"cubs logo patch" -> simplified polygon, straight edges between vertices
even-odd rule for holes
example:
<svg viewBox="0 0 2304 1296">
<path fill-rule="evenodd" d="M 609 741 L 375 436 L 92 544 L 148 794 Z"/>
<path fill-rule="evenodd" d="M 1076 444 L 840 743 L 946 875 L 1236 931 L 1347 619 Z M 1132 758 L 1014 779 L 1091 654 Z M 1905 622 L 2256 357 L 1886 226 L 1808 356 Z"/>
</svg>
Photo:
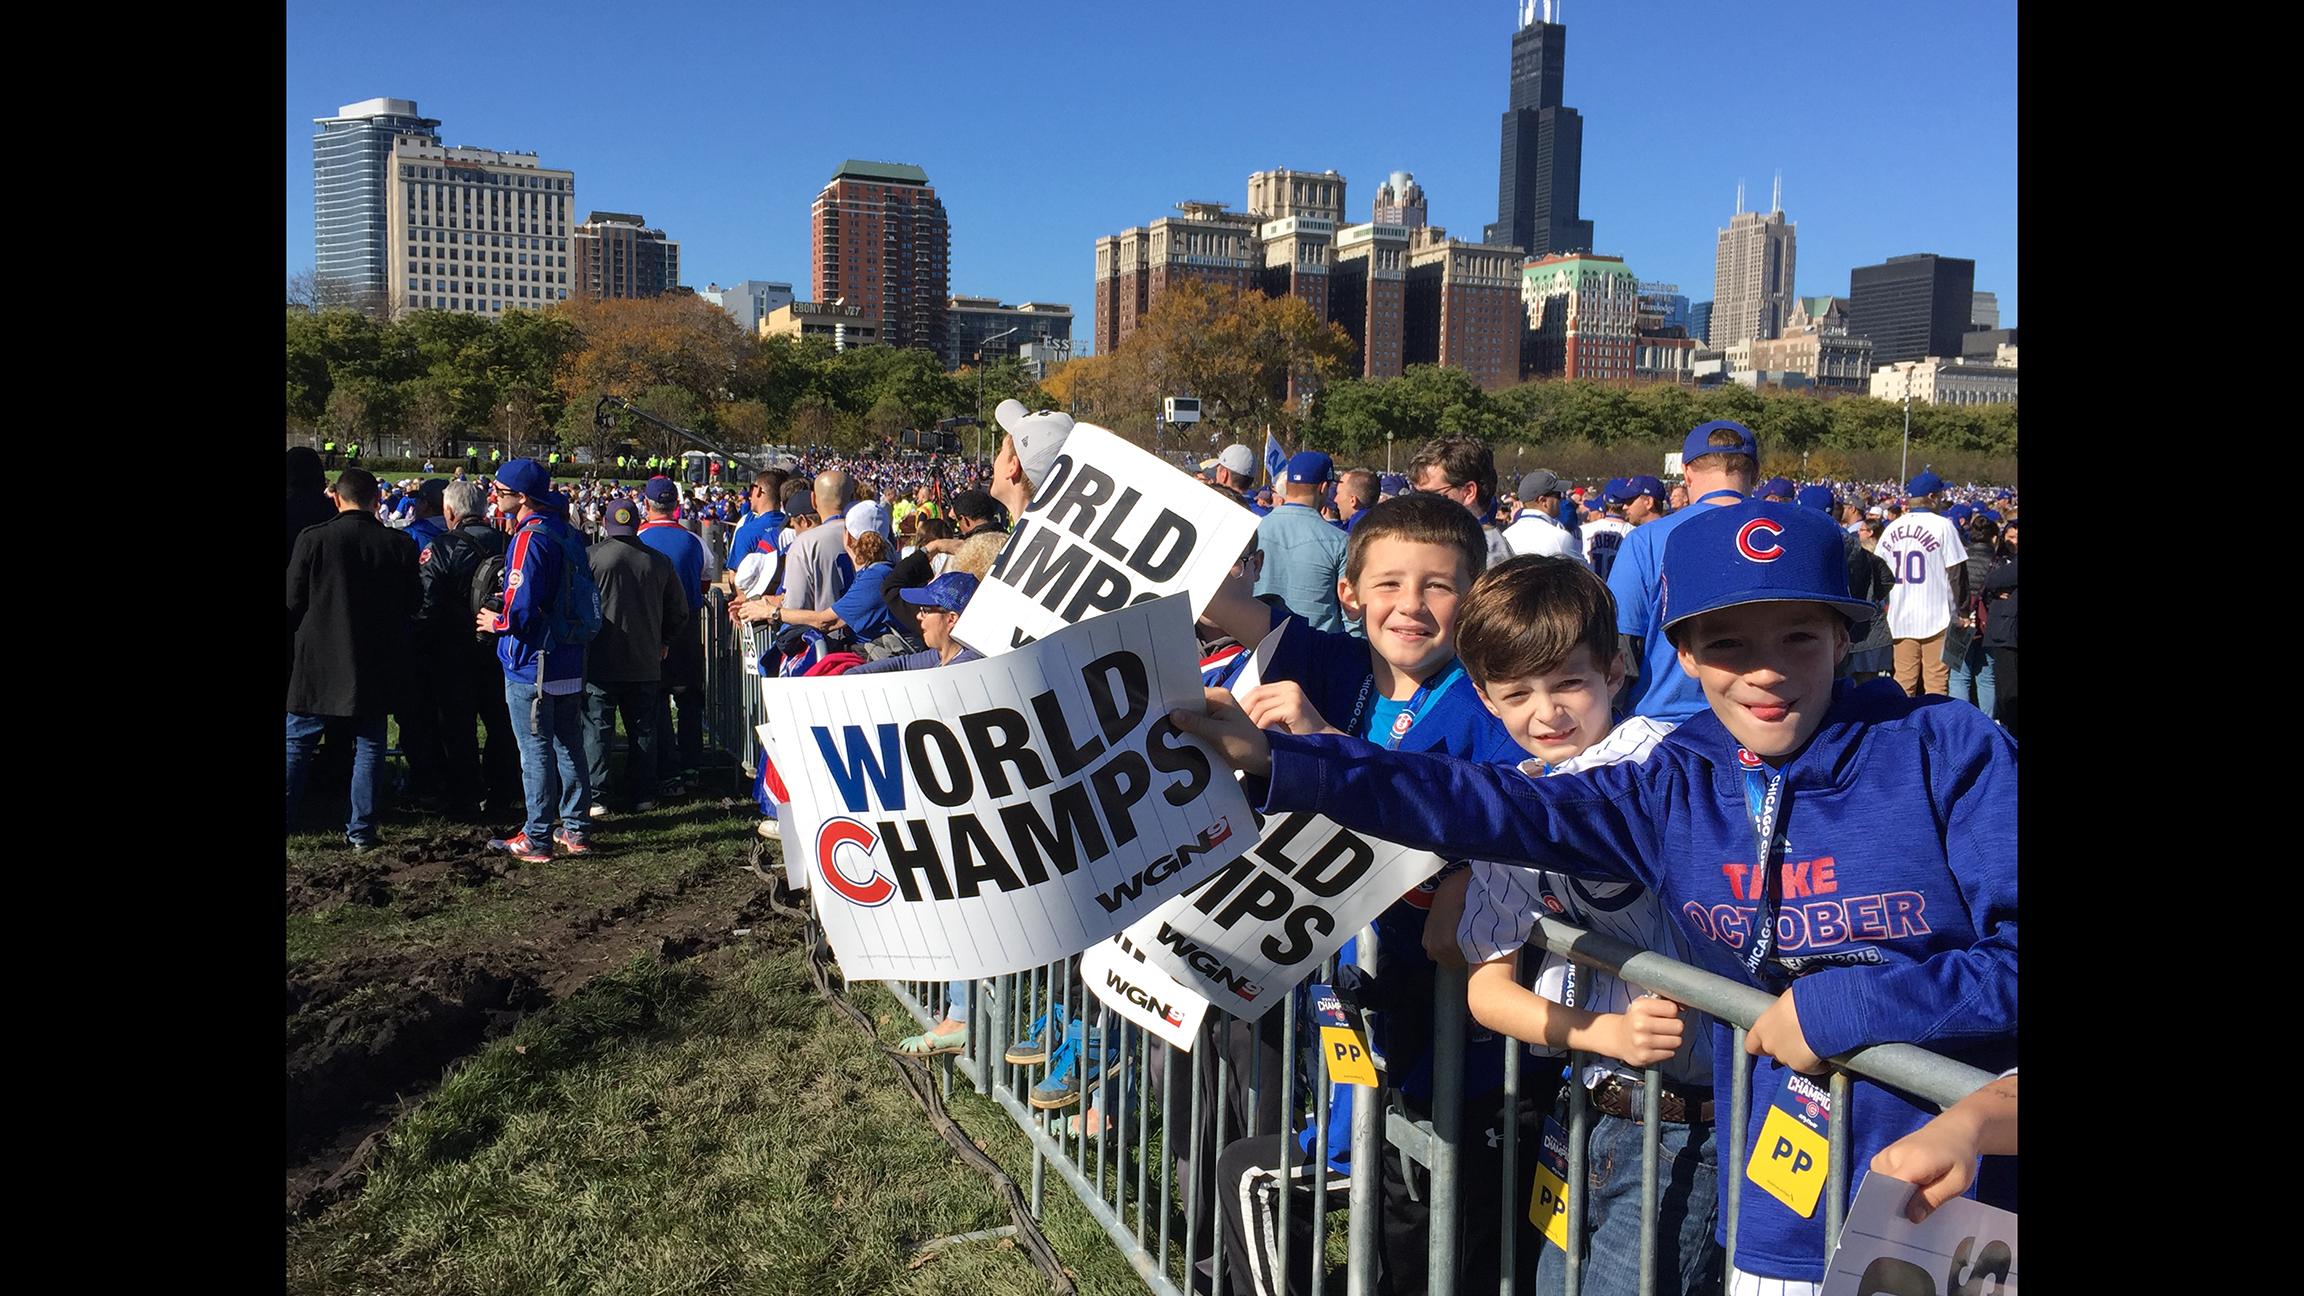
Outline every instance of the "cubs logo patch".
<svg viewBox="0 0 2304 1296">
<path fill-rule="evenodd" d="M 429 563 L 432 551 L 432 547 L 427 544 L 420 549 L 419 558 L 419 562 L 420 566 Z"/>
<path fill-rule="evenodd" d="M 1782 523 L 1766 518 L 1755 518 L 1745 523 L 1736 533 L 1736 545 L 1741 555 L 1750 561 L 1764 563 L 1776 561 L 1785 552 L 1777 540 L 1784 528 Z"/>
<path fill-rule="evenodd" d="M 1404 736 L 1410 729 L 1415 721 L 1414 714 L 1404 709 L 1396 717 L 1391 727 L 1392 737 L 1396 740 Z"/>
<path fill-rule="evenodd" d="M 1748 749 L 1740 746 L 1737 750 L 1736 757 L 1739 764 L 1745 769 L 1756 770 L 1762 767 L 1763 762 L 1759 757 Z"/>
<path fill-rule="evenodd" d="M 525 573 L 523 569 L 514 568 L 506 574 L 506 586 L 507 592 L 517 590 L 523 584 Z"/>
</svg>

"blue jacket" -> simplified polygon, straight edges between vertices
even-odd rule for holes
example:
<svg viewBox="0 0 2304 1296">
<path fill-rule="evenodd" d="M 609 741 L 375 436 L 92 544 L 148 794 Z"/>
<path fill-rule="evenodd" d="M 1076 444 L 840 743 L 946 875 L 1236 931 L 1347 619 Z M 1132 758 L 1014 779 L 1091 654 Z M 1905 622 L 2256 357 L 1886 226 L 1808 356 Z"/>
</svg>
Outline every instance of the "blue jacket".
<svg viewBox="0 0 2304 1296">
<path fill-rule="evenodd" d="M 1784 766 L 1783 883 L 1774 916 L 1781 941 L 1766 971 L 1790 982 L 1804 1037 L 1826 1058 L 1882 1042 L 1908 1041 L 1994 1072 L 2013 1064 L 2017 1026 L 2016 743 L 1973 708 L 1941 698 L 1908 699 L 1892 686 L 1861 688 L 1842 683 L 1816 736 Z M 1699 966 L 1749 985 L 1741 955 L 1759 905 L 1747 899 L 1756 844 L 1735 741 L 1709 709 L 1660 742 L 1646 761 L 1533 780 L 1512 768 L 1379 750 L 1357 739 L 1269 734 L 1273 771 L 1265 811 L 1314 809 L 1348 826 L 1419 848 L 1641 883 L 1679 917 Z M 1737 1264 L 1759 1275 L 1821 1281 L 1825 1248 L 1822 1207 L 1804 1220 L 1763 1191 L 1745 1190 Z M 1850 1103 L 1853 1181 L 1876 1152 L 1934 1115 L 1891 1091 L 1858 1079 Z M 1748 1138 L 1756 1139 L 1785 1069 L 1761 1058 L 1752 1080 Z M 1718 1101 L 1730 1094 L 1734 1046 L 1729 1025 L 1715 1022 L 1713 1046 Z M 1749 1149 L 1723 1149 L 1722 1174 L 1742 1173 Z"/>
<path fill-rule="evenodd" d="M 740 566 L 744 558 L 755 552 L 774 554 L 777 535 L 786 526 L 786 515 L 778 509 L 747 516 L 738 526 L 731 538 L 723 566 L 732 572 Z"/>
<path fill-rule="evenodd" d="M 503 610 L 496 617 L 498 659 L 509 679 L 529 684 L 581 681 L 584 676 L 584 650 L 564 649 L 546 657 L 540 650 L 547 634 L 551 601 L 559 596 L 563 560 L 585 561 L 583 539 L 560 515 L 536 513 L 522 524 L 511 540 L 505 557 Z M 536 665 L 544 658 L 546 676 L 539 682 Z"/>
</svg>

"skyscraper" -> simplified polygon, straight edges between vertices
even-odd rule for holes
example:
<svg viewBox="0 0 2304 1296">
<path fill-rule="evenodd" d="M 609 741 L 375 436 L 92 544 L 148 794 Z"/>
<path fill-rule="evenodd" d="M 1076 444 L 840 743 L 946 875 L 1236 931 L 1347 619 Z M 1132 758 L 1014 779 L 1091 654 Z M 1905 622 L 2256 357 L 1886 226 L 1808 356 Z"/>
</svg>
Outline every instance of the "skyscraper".
<svg viewBox="0 0 2304 1296">
<path fill-rule="evenodd" d="M 1786 221 L 1780 206 L 1780 184 L 1768 215 L 1742 211 L 1741 186 L 1737 211 L 1727 228 L 1718 232 L 1714 305 L 1710 321 L 1709 346 L 1719 350 L 1752 340 L 1777 338 L 1792 311 L 1795 292 L 1795 225 Z"/>
<path fill-rule="evenodd" d="M 1378 189 L 1373 206 L 1371 224 L 1409 228 L 1421 228 L 1429 224 L 1426 195 L 1411 173 L 1395 170 Z"/>
<path fill-rule="evenodd" d="M 314 138 L 315 278 L 324 300 L 382 300 L 387 292 L 390 267 L 387 232 L 393 140 L 402 134 L 429 135 L 439 128 L 440 120 L 423 118 L 413 100 L 375 98 L 340 107 L 337 116 L 312 119 L 319 129 Z"/>
<path fill-rule="evenodd" d="M 1892 257 L 1880 265 L 1855 268 L 1851 273 L 1848 315 L 1850 333 L 1873 341 L 1873 365 L 1887 366 L 1928 357 L 1957 358 L 1962 354 L 1962 337 L 1968 330 L 1974 302 L 1974 261 L 1926 253 Z"/>
<path fill-rule="evenodd" d="M 945 352 L 947 341 L 950 234 L 946 211 L 922 169 L 915 165 L 846 160 L 814 201 L 811 214 L 812 288 L 816 301 L 862 307 L 863 319 L 879 322 L 879 340 L 889 346 Z"/>
<path fill-rule="evenodd" d="M 1520 0 L 1520 28 L 1512 39 L 1509 105 L 1502 118 L 1498 218 L 1484 230 L 1484 243 L 1513 246 L 1533 257 L 1590 250 L 1593 244 L 1592 223 L 1579 217 L 1582 122 L 1577 110 L 1562 106 L 1566 38 L 1565 27 L 1557 22 L 1557 0 L 1541 0 L 1542 19 L 1538 18 L 1538 0 Z"/>
<path fill-rule="evenodd" d="M 571 296 L 581 299 L 658 297 L 678 287 L 680 243 L 666 239 L 663 230 L 646 228 L 644 217 L 634 214 L 595 211 L 574 229 L 571 239 L 573 276 Z"/>
<path fill-rule="evenodd" d="M 507 309 L 538 309 L 569 296 L 569 239 L 574 180 L 572 171 L 542 168 L 537 154 L 442 146 L 434 136 L 405 135 L 395 138 L 391 166 L 395 172 L 387 201 L 388 293 L 392 310 L 445 310 L 497 318 Z"/>
</svg>

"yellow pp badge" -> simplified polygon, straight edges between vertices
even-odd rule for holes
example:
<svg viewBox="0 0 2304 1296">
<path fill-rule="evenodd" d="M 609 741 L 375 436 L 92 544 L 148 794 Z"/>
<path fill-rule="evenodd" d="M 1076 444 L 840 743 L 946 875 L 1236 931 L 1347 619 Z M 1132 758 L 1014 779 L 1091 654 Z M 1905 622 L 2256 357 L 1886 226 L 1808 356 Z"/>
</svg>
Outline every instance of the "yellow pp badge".
<svg viewBox="0 0 2304 1296">
<path fill-rule="evenodd" d="M 1547 1117 L 1544 1123 L 1529 1214 L 1530 1223 L 1538 1227 L 1548 1242 L 1567 1251 L 1567 1135 L 1556 1120 Z"/>
<path fill-rule="evenodd" d="M 1380 1083 L 1371 1053 L 1365 1041 L 1346 1015 L 1340 1001 L 1331 987 L 1316 984 L 1309 987 L 1315 1018 L 1319 1025 L 1326 1070 L 1331 1082 L 1377 1088 Z"/>
<path fill-rule="evenodd" d="M 1824 1087 L 1795 1072 L 1789 1071 L 1769 1106 L 1746 1171 L 1747 1178 L 1804 1218 L 1813 1218 L 1827 1176 L 1831 1099 Z"/>
</svg>

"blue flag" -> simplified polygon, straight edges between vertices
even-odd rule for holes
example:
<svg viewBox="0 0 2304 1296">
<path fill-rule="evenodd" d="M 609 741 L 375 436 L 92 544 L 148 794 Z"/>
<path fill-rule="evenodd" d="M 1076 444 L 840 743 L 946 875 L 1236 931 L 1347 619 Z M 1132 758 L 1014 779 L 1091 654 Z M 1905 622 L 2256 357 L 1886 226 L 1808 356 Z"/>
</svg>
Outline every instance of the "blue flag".
<svg viewBox="0 0 2304 1296">
<path fill-rule="evenodd" d="M 1287 456 L 1274 434 L 1268 431 L 1263 457 L 1269 485 L 1278 486 L 1284 477 L 1288 460 Z"/>
</svg>

